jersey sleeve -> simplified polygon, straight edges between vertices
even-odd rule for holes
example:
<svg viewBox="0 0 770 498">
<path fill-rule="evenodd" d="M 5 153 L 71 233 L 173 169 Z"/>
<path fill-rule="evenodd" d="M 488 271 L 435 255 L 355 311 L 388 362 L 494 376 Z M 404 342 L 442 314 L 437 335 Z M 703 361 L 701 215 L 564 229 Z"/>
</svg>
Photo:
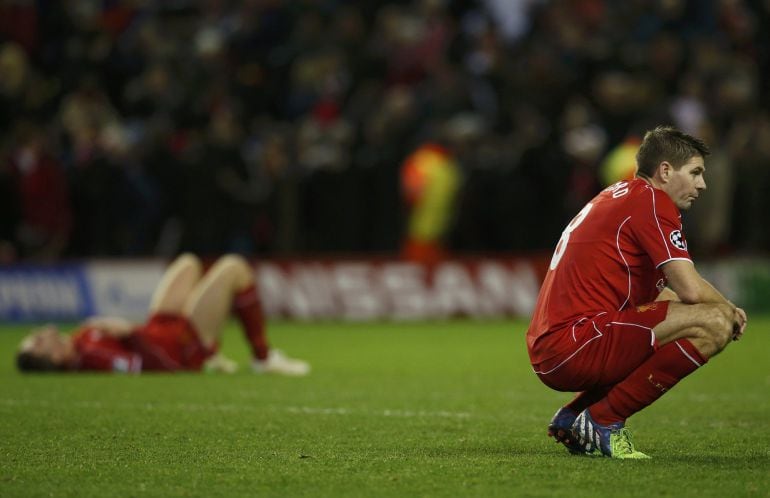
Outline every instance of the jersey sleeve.
<svg viewBox="0 0 770 498">
<path fill-rule="evenodd" d="M 140 355 L 126 348 L 120 340 L 106 335 L 95 329 L 87 329 L 77 334 L 75 338 L 75 345 L 78 355 L 77 370 L 88 371 L 105 371 L 131 373 L 137 373 L 141 371 L 142 359 Z"/>
<path fill-rule="evenodd" d="M 687 243 L 682 228 L 680 213 L 672 201 L 664 192 L 649 187 L 640 197 L 639 202 L 630 223 L 633 233 L 641 249 L 648 254 L 657 269 L 665 263 L 674 260 L 681 260 L 692 261 L 687 248 Z"/>
</svg>

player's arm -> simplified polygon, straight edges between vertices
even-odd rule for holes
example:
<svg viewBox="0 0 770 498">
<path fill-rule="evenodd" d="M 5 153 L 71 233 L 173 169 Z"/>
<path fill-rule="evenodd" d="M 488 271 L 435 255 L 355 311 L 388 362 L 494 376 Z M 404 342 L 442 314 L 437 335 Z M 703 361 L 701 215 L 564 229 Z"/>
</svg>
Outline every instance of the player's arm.
<svg viewBox="0 0 770 498">
<path fill-rule="evenodd" d="M 81 345 L 79 353 L 79 361 L 76 369 L 86 371 L 106 371 L 130 373 L 137 373 L 141 371 L 142 361 L 140 355 L 122 348 L 116 339 L 107 339 L 86 341 Z"/>
<path fill-rule="evenodd" d="M 96 316 L 87 319 L 83 325 L 100 329 L 107 334 L 114 337 L 123 337 L 128 335 L 136 329 L 136 325 L 129 321 L 121 317 L 100 316 Z"/>
<path fill-rule="evenodd" d="M 665 287 L 656 298 L 655 301 L 671 301 L 680 302 L 681 300 L 677 294 L 673 290 L 668 287 Z"/>
<path fill-rule="evenodd" d="M 682 302 L 686 304 L 713 303 L 729 305 L 734 311 L 738 328 L 735 332 L 736 338 L 740 337 L 745 329 L 747 316 L 744 310 L 736 306 L 725 297 L 712 285 L 699 274 L 691 262 L 680 260 L 673 260 L 663 264 L 662 269 L 667 279 L 669 288 L 678 298 Z"/>
<path fill-rule="evenodd" d="M 685 304 L 714 303 L 730 304 L 728 300 L 699 274 L 692 263 L 688 261 L 674 260 L 666 263 L 661 267 L 667 279 L 667 284 L 670 289 Z"/>
</svg>

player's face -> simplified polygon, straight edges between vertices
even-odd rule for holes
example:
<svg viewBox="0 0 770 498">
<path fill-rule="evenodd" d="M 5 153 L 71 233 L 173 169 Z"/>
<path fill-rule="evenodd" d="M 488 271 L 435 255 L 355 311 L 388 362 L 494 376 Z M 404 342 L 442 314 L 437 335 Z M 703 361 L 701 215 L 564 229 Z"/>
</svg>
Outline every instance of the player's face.
<svg viewBox="0 0 770 498">
<path fill-rule="evenodd" d="M 704 177 L 705 169 L 703 157 L 698 156 L 694 156 L 685 164 L 677 170 L 673 170 L 666 189 L 667 192 L 679 209 L 686 210 L 690 208 L 693 203 L 699 196 L 701 191 L 706 189 L 706 185 Z"/>
<path fill-rule="evenodd" d="M 73 347 L 69 337 L 62 334 L 54 326 L 46 326 L 32 333 L 23 341 L 20 350 L 32 353 L 37 356 L 47 358 L 56 364 L 62 365 L 68 360 L 72 353 Z"/>
</svg>

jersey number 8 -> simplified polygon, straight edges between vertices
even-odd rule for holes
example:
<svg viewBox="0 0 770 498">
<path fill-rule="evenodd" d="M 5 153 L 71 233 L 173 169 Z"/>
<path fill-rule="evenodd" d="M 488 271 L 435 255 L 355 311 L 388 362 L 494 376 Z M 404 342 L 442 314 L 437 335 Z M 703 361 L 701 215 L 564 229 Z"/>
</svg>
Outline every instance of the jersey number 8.
<svg viewBox="0 0 770 498">
<path fill-rule="evenodd" d="M 588 203 L 583 208 L 572 220 L 563 231 L 552 257 L 549 267 L 550 270 L 555 270 L 565 251 L 572 232 L 582 223 L 594 205 L 592 203 Z"/>
</svg>

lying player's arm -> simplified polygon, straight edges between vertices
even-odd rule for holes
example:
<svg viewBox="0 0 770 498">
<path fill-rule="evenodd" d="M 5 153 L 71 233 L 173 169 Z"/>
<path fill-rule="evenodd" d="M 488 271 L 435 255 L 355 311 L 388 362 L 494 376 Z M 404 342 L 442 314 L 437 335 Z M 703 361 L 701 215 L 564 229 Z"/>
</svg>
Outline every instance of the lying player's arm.
<svg viewBox="0 0 770 498">
<path fill-rule="evenodd" d="M 78 370 L 87 371 L 106 371 L 130 373 L 137 373 L 141 371 L 142 359 L 140 355 L 126 350 L 122 348 L 115 338 L 111 338 L 107 339 L 103 338 L 100 340 L 94 340 L 83 343 L 80 348 L 79 355 Z"/>
<path fill-rule="evenodd" d="M 86 326 L 98 328 L 113 337 L 120 337 L 128 335 L 136 328 L 136 325 L 129 321 L 121 317 L 96 316 L 88 319 L 83 323 Z"/>
</svg>

